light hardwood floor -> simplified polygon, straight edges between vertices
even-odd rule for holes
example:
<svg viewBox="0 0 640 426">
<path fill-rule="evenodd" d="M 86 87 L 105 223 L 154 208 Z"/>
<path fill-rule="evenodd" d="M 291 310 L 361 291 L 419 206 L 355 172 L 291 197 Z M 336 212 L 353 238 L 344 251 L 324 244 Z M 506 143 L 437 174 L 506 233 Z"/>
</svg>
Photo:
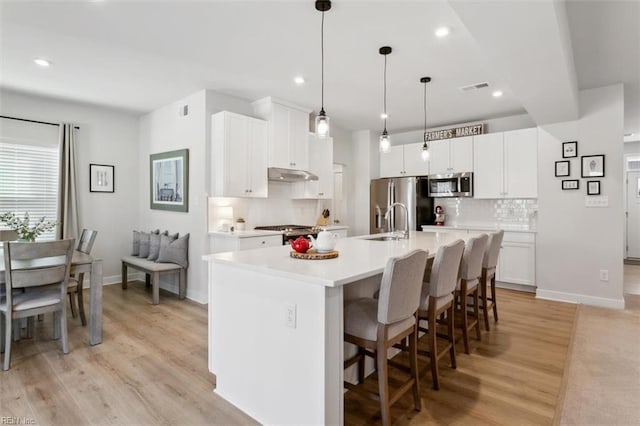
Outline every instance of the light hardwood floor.
<svg viewBox="0 0 640 426">
<path fill-rule="evenodd" d="M 15 416 L 34 419 L 38 425 L 124 424 L 131 425 L 171 424 L 176 425 L 217 425 L 256 424 L 251 419 L 212 392 L 216 380 L 207 370 L 207 308 L 162 292 L 160 305 L 150 305 L 150 293 L 141 282 L 134 282 L 126 292 L 115 286 L 105 286 L 104 326 L 104 344 L 94 347 L 86 346 L 86 331 L 76 319 L 69 323 L 71 353 L 62 355 L 59 341 L 51 341 L 51 319 L 37 324 L 37 339 L 21 341 L 14 345 L 11 371 L 0 373 L 0 416 Z M 444 358 L 441 364 L 441 391 L 432 391 L 427 359 L 418 359 L 425 372 L 421 384 L 422 412 L 416 413 L 411 408 L 410 394 L 391 409 L 395 424 L 551 424 L 556 404 L 576 309 L 575 305 L 536 300 L 530 294 L 498 290 L 500 321 L 489 333 L 483 332 L 483 342 L 471 341 L 471 355 L 462 354 L 462 341 L 458 346 L 458 369 L 452 371 Z M 345 404 L 345 423 L 350 424 L 375 424 L 380 422 L 378 404 L 347 394 Z M 369 378 L 364 386 L 375 386 L 375 380 Z"/>
</svg>

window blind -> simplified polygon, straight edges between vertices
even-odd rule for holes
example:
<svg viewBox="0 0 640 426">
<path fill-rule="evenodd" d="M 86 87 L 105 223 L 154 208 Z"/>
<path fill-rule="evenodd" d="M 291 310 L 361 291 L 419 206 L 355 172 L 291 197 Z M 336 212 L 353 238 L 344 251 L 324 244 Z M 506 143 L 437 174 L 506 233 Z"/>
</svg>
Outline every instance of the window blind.
<svg viewBox="0 0 640 426">
<path fill-rule="evenodd" d="M 18 143 L 2 138 L 0 142 L 0 213 L 12 212 L 22 218 L 25 212 L 29 212 L 32 225 L 43 216 L 50 221 L 57 221 L 58 177 L 59 162 L 57 146 L 22 143 Z M 55 240 L 55 229 L 40 235 L 39 240 Z"/>
</svg>

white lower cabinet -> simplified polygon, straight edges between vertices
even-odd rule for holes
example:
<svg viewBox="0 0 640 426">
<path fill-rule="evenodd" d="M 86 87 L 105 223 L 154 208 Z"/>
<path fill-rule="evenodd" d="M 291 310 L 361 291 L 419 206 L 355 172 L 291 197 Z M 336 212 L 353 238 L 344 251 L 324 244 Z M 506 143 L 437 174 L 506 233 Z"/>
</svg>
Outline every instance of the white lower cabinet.
<svg viewBox="0 0 640 426">
<path fill-rule="evenodd" d="M 229 235 L 210 235 L 211 253 L 218 253 L 232 251 L 237 251 L 276 246 L 282 246 L 282 234 L 263 236 L 242 237 L 231 235 Z"/>
<path fill-rule="evenodd" d="M 499 257 L 496 273 L 496 281 L 531 286 L 535 286 L 535 234 L 527 233 L 505 232 Z"/>
</svg>

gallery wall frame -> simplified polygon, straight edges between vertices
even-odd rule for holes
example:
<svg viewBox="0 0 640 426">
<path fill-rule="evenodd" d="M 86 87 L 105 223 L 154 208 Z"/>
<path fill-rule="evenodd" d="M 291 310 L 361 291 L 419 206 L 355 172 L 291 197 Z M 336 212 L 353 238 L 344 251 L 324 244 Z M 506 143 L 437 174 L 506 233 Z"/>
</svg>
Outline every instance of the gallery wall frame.
<svg viewBox="0 0 640 426">
<path fill-rule="evenodd" d="M 89 184 L 91 192 L 115 193 L 114 171 L 115 167 L 113 165 L 95 164 L 91 163 L 90 165 L 90 180 Z"/>
<path fill-rule="evenodd" d="M 160 153 L 150 155 L 150 209 L 182 212 L 188 212 L 189 174 L 189 149 L 178 150 Z"/>
<path fill-rule="evenodd" d="M 605 155 L 601 154 L 602 155 L 589 155 L 581 157 L 581 178 L 588 178 L 605 177 Z"/>
</svg>

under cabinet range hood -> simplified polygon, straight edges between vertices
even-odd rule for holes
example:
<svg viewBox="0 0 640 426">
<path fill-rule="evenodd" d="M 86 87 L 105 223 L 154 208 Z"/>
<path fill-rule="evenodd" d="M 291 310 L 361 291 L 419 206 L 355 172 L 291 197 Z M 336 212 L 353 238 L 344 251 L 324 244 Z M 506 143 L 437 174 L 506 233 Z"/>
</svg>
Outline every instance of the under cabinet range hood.
<svg viewBox="0 0 640 426">
<path fill-rule="evenodd" d="M 302 170 L 279 168 L 274 167 L 270 167 L 268 170 L 268 180 L 272 181 L 287 182 L 318 181 L 318 176 L 310 172 Z"/>
</svg>

